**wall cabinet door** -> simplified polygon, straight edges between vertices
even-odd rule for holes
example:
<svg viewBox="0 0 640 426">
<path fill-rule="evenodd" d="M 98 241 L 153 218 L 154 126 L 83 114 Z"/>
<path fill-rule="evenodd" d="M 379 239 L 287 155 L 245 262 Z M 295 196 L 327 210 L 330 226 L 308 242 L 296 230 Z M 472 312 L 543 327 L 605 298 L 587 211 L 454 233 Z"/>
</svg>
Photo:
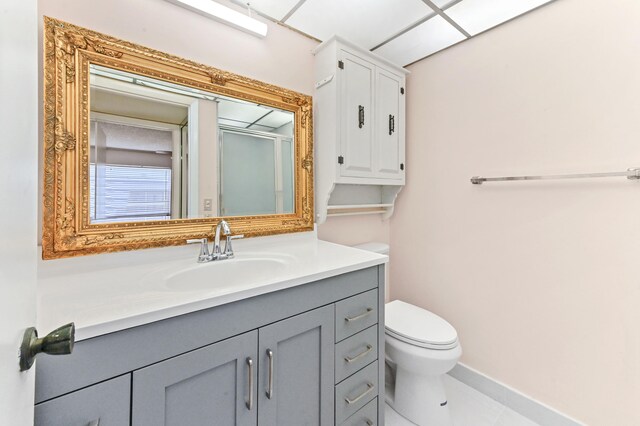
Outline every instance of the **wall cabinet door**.
<svg viewBox="0 0 640 426">
<path fill-rule="evenodd" d="M 404 99 L 401 93 L 402 81 L 400 77 L 377 67 L 376 74 L 376 127 L 374 148 L 375 152 L 376 177 L 388 179 L 401 179 L 403 173 L 400 164 L 404 162 L 404 142 L 404 110 L 403 105 Z"/>
<path fill-rule="evenodd" d="M 372 148 L 373 136 L 373 95 L 375 72 L 375 66 L 371 63 L 342 50 L 343 69 L 341 70 L 340 121 L 341 143 L 339 156 L 343 157 L 343 163 L 340 167 L 340 175 L 352 177 L 371 177 L 374 172 L 374 152 Z"/>
<path fill-rule="evenodd" d="M 329 305 L 273 324 L 259 329 L 259 426 L 265 426 L 324 426 L 333 425 L 333 399 L 334 305 Z"/>
<path fill-rule="evenodd" d="M 256 385 L 257 381 L 256 354 L 258 331 L 252 331 L 193 351 L 133 372 L 132 426 L 197 426 L 211 424 L 219 426 L 251 426 L 257 424 Z"/>
</svg>

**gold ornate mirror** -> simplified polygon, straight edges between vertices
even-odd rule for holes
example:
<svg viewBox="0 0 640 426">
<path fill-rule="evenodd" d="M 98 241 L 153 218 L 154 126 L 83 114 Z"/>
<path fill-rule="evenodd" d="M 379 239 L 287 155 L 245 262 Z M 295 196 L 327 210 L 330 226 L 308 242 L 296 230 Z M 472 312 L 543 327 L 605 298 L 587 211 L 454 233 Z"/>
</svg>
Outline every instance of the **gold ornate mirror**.
<svg viewBox="0 0 640 426">
<path fill-rule="evenodd" d="M 223 216 L 235 233 L 256 236 L 313 230 L 313 166 L 311 98 L 305 95 L 173 56 L 50 18 L 45 18 L 44 71 L 44 162 L 43 255 L 45 259 L 181 244 L 192 238 L 211 237 L 212 228 Z"/>
</svg>

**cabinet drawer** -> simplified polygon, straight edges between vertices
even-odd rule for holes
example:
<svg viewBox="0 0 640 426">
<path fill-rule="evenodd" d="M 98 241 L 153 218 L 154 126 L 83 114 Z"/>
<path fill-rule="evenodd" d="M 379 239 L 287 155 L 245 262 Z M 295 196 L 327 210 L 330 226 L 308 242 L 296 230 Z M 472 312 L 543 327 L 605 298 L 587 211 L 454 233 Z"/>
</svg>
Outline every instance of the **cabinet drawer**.
<svg viewBox="0 0 640 426">
<path fill-rule="evenodd" d="M 102 426 L 129 426 L 130 410 L 131 375 L 127 374 L 71 393 L 36 405 L 34 426 L 84 426 L 98 424 Z"/>
<path fill-rule="evenodd" d="M 377 422 L 378 410 L 378 400 L 379 399 L 375 398 L 368 403 L 361 409 L 351 416 L 343 423 L 339 426 L 375 426 L 379 423 Z"/>
<path fill-rule="evenodd" d="M 371 364 L 337 385 L 335 389 L 336 424 L 339 424 L 352 415 L 378 395 L 378 360 Z"/>
<path fill-rule="evenodd" d="M 336 303 L 336 334 L 336 343 L 377 323 L 378 317 L 378 299 L 377 288 L 366 292 L 346 299 Z"/>
<path fill-rule="evenodd" d="M 338 383 L 356 372 L 373 361 L 377 359 L 378 349 L 378 327 L 374 325 L 336 344 L 335 351 L 335 382 Z"/>
</svg>

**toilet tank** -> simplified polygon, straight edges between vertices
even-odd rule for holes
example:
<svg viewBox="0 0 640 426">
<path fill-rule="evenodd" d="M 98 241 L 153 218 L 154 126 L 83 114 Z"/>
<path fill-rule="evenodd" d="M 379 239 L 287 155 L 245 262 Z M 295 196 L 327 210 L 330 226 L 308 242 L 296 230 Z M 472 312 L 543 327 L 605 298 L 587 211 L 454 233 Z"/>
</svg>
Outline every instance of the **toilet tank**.
<svg viewBox="0 0 640 426">
<path fill-rule="evenodd" d="M 385 243 L 379 242 L 369 242 L 353 246 L 355 248 L 356 248 L 389 256 L 389 245 Z M 385 266 L 385 303 L 389 301 L 389 279 L 390 261 Z"/>
<path fill-rule="evenodd" d="M 385 243 L 379 242 L 370 242 L 352 246 L 355 248 L 386 255 L 389 255 L 389 245 Z"/>
</svg>

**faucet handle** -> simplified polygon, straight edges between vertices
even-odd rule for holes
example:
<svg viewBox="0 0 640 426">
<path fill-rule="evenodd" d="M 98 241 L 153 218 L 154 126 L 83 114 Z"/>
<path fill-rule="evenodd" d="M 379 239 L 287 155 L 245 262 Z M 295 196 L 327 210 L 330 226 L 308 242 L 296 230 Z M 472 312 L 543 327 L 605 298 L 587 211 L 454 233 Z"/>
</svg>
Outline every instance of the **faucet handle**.
<svg viewBox="0 0 640 426">
<path fill-rule="evenodd" d="M 234 254 L 232 246 L 232 240 L 240 239 L 244 238 L 244 234 L 241 234 L 237 235 L 228 235 L 226 238 L 225 248 L 224 253 L 225 254 L 227 258 L 231 258 L 235 255 Z"/>
<path fill-rule="evenodd" d="M 200 252 L 198 258 L 199 263 L 207 262 L 211 260 L 211 256 L 209 250 L 209 244 L 207 238 L 203 238 L 199 239 L 192 239 L 186 240 L 186 244 L 200 244 Z"/>
</svg>

